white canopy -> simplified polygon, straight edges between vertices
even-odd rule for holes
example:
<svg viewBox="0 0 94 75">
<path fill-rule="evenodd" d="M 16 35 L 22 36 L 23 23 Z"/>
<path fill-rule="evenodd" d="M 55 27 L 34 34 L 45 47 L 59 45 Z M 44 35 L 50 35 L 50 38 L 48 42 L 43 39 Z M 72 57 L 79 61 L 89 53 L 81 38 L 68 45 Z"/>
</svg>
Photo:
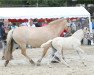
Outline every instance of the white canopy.
<svg viewBox="0 0 94 75">
<path fill-rule="evenodd" d="M 64 17 L 65 18 L 80 17 L 89 17 L 89 23 L 91 33 L 92 31 L 92 27 L 91 23 L 90 14 L 84 7 L 18 7 L 14 8 L 0 8 L 0 18 L 3 19 L 21 19 L 25 18 L 23 19 L 28 18 L 26 19 L 35 18 L 59 18 Z"/>
<path fill-rule="evenodd" d="M 54 18 L 69 17 L 90 17 L 90 13 L 83 7 L 18 7 L 14 8 L 0 8 L 0 18 L 7 19 L 11 18 L 12 19 L 25 18 L 29 19 L 30 18 Z"/>
</svg>

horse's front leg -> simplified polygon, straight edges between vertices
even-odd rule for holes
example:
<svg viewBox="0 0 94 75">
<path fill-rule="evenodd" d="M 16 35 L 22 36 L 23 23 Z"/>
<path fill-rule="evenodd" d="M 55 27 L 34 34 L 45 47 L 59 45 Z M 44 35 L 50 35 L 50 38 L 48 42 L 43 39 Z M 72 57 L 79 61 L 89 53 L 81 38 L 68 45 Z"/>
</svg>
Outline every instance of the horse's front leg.
<svg viewBox="0 0 94 75">
<path fill-rule="evenodd" d="M 4 57 L 5 61 L 5 65 L 4 63 L 5 67 L 6 67 L 11 59 L 12 59 L 12 52 L 10 52 L 6 50 L 5 49 Z"/>
<path fill-rule="evenodd" d="M 61 49 L 61 51 L 59 50 L 54 54 L 58 57 L 59 57 L 61 65 L 62 64 L 64 64 L 68 67 L 70 67 L 67 63 L 62 56 L 63 56 L 62 51 Z"/>
<path fill-rule="evenodd" d="M 79 56 L 81 60 L 83 65 L 86 66 L 86 65 L 83 60 L 82 55 L 80 53 L 81 51 L 84 55 L 85 54 L 83 50 L 79 47 L 75 48 L 77 53 Z"/>
<path fill-rule="evenodd" d="M 23 54 L 28 60 L 29 58 L 29 62 L 34 65 L 35 65 L 35 63 L 26 53 L 26 45 L 20 45 L 21 49 L 21 54 Z"/>
</svg>

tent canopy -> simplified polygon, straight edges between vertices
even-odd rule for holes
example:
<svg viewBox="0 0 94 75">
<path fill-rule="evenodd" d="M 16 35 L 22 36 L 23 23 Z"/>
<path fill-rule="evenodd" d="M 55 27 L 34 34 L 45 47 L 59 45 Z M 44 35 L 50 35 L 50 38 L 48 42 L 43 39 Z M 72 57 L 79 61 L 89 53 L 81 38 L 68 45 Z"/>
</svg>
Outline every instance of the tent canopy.
<svg viewBox="0 0 94 75">
<path fill-rule="evenodd" d="M 15 19 L 13 18 L 17 19 L 21 18 L 21 19 L 25 18 L 29 19 L 30 18 L 56 18 L 67 17 L 71 18 L 72 17 L 90 17 L 90 13 L 83 7 L 17 7 L 15 8 L 0 8 L 0 18 L 3 19 L 10 19 L 8 18 Z"/>
</svg>

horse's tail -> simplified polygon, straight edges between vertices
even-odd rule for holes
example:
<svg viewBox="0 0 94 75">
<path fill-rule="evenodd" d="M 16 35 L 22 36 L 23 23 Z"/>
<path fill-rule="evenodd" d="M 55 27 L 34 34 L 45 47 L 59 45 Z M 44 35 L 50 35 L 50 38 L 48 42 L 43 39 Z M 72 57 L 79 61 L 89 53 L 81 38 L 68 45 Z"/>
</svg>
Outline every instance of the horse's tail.
<svg viewBox="0 0 94 75">
<path fill-rule="evenodd" d="M 46 47 L 47 48 L 51 46 L 52 40 L 51 40 L 47 41 L 47 42 L 42 44 L 41 47 L 41 48 L 45 48 Z"/>
<path fill-rule="evenodd" d="M 7 46 L 5 52 L 5 58 L 6 60 L 10 60 L 12 57 L 13 44 L 13 37 L 12 39 L 13 30 L 10 30 L 8 33 L 6 41 L 7 41 Z"/>
</svg>

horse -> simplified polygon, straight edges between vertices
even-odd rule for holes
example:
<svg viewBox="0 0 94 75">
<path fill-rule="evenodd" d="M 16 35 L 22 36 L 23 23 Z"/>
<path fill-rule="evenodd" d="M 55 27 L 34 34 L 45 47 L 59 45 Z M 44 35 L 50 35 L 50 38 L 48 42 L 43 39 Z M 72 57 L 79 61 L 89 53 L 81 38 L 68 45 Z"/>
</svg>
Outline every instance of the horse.
<svg viewBox="0 0 94 75">
<path fill-rule="evenodd" d="M 83 61 L 81 56 L 79 52 L 79 51 L 83 53 L 85 52 L 80 48 L 81 44 L 81 41 L 84 37 L 84 33 L 85 33 L 83 28 L 83 30 L 81 29 L 77 30 L 72 36 L 66 37 L 57 37 L 51 40 L 47 41 L 47 42 L 42 44 L 41 47 L 42 48 L 44 49 L 43 53 L 40 59 L 38 60 L 37 65 L 40 65 L 40 63 L 48 50 L 49 46 L 50 47 L 54 49 L 51 49 L 55 51 L 52 51 L 52 55 L 51 53 L 49 57 L 51 58 L 53 54 L 55 58 L 55 56 L 59 57 L 60 62 L 63 63 L 68 67 L 70 66 L 67 64 L 63 55 L 63 50 L 67 49 L 70 50 L 71 49 L 76 50 L 76 51 L 78 54 L 83 64 L 86 66 L 84 63 L 84 61 Z M 49 67 L 51 67 L 50 62 L 52 59 L 50 61 L 50 58 L 48 63 Z"/>
<path fill-rule="evenodd" d="M 40 45 L 48 41 L 49 40 L 50 40 L 58 36 L 60 36 L 60 35 L 63 29 L 64 30 L 68 28 L 67 24 L 68 26 L 68 23 L 66 19 L 58 19 L 56 20 L 55 20 L 51 22 L 46 26 L 42 27 L 34 27 L 36 28 L 28 27 L 24 26 L 16 28 L 17 29 L 13 29 L 8 32 L 7 39 L 7 45 L 4 55 L 5 61 L 6 59 L 5 64 L 6 67 L 7 65 L 11 59 L 13 50 L 12 51 L 13 45 L 13 40 L 20 46 L 21 50 L 21 54 L 24 55 L 28 60 L 29 58 L 30 63 L 35 64 L 33 60 L 26 54 L 26 45 L 30 45 L 34 48 L 42 46 Z"/>
</svg>

